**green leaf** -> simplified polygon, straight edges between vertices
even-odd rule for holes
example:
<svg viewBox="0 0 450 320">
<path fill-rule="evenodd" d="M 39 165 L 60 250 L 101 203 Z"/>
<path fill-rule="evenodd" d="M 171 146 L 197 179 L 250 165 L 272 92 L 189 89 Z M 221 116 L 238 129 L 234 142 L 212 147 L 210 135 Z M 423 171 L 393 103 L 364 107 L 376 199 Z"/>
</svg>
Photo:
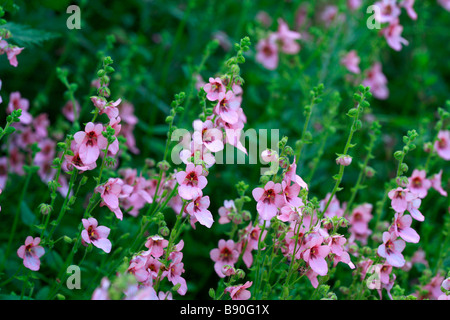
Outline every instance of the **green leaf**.
<svg viewBox="0 0 450 320">
<path fill-rule="evenodd" d="M 54 39 L 61 36 L 60 34 L 52 32 L 45 31 L 43 30 L 33 29 L 29 26 L 10 22 L 2 26 L 8 30 L 12 33 L 13 39 L 17 44 L 18 46 L 25 47 L 41 46 L 46 41 Z"/>
</svg>

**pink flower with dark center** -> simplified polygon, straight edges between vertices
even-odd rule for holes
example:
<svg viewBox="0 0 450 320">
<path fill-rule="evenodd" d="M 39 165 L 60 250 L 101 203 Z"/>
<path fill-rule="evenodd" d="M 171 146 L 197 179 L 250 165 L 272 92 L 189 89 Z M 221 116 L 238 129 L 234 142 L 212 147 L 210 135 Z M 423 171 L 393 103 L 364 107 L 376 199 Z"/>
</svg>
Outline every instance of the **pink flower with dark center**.
<svg viewBox="0 0 450 320">
<path fill-rule="evenodd" d="M 224 265 L 229 265 L 234 267 L 234 264 L 238 261 L 239 257 L 239 252 L 235 248 L 235 244 L 233 240 L 226 241 L 222 238 L 218 243 L 218 248 L 213 249 L 210 251 L 210 255 L 211 259 L 215 262 L 214 268 L 219 277 L 224 278 L 225 276 L 222 271 Z"/>
<path fill-rule="evenodd" d="M 190 163 L 186 165 L 186 171 L 181 171 L 176 174 L 176 179 L 179 185 L 178 192 L 181 197 L 186 200 L 190 200 L 195 199 L 202 195 L 202 190 L 207 184 L 207 179 L 203 174 L 203 170 L 201 165 L 196 166 Z"/>
<path fill-rule="evenodd" d="M 107 140 L 102 134 L 103 128 L 103 124 L 95 124 L 91 122 L 86 124 L 85 131 L 80 131 L 74 134 L 74 138 L 75 142 L 79 145 L 79 150 L 78 148 L 80 158 L 85 165 L 89 165 L 96 161 L 100 155 L 100 151 L 106 148 L 108 144 Z"/>
<path fill-rule="evenodd" d="M 415 230 L 411 228 L 412 220 L 411 216 L 397 213 L 395 215 L 394 221 L 389 231 L 397 237 L 400 237 L 407 242 L 418 243 L 421 238 Z"/>
<path fill-rule="evenodd" d="M 199 223 L 207 227 L 207 228 L 211 228 L 212 224 L 213 224 L 214 220 L 211 213 L 208 209 L 210 202 L 209 196 L 200 197 L 200 196 L 192 201 L 187 205 L 185 210 L 190 216 L 195 218 Z"/>
<path fill-rule="evenodd" d="M 300 185 L 294 183 L 292 185 L 283 180 L 281 184 L 282 186 L 282 194 L 286 203 L 291 205 L 295 207 L 299 207 L 304 205 L 302 199 L 298 197 L 301 188 Z"/>
<path fill-rule="evenodd" d="M 445 160 L 450 160 L 450 131 L 446 130 L 442 130 L 438 133 L 438 137 L 434 145 L 434 147 L 438 155 Z"/>
<path fill-rule="evenodd" d="M 398 20 L 396 20 L 392 22 L 387 27 L 381 30 L 381 34 L 384 35 L 389 46 L 396 51 L 400 51 L 402 49 L 402 45 L 407 45 L 410 43 L 405 39 L 401 36 L 404 27 L 399 24 Z"/>
<path fill-rule="evenodd" d="M 383 243 L 378 248 L 378 253 L 380 257 L 386 258 L 387 263 L 388 263 L 394 267 L 402 268 L 405 263 L 405 260 L 401 252 L 403 251 L 406 245 L 404 240 L 400 239 L 397 239 L 397 237 L 394 233 L 384 232 L 383 235 Z"/>
<path fill-rule="evenodd" d="M 43 247 L 39 245 L 41 239 L 38 237 L 34 238 L 30 236 L 28 236 L 25 241 L 25 244 L 19 247 L 17 251 L 17 255 L 22 259 L 23 259 L 23 263 L 25 267 L 33 271 L 38 271 L 40 267 L 40 257 L 44 256 L 45 251 Z"/>
<path fill-rule="evenodd" d="M 71 143 L 71 149 L 74 155 L 70 155 L 66 154 L 65 157 L 66 162 L 65 164 L 67 171 L 71 171 L 72 170 L 72 166 L 76 168 L 81 171 L 86 171 L 95 169 L 97 166 L 96 162 L 87 165 L 83 163 L 83 162 L 80 157 L 79 153 L 79 149 L 78 149 L 76 144 L 73 140 Z"/>
<path fill-rule="evenodd" d="M 272 181 L 268 181 L 264 188 L 255 188 L 252 192 L 253 197 L 257 203 L 257 210 L 259 214 L 263 220 L 269 221 L 277 215 L 278 209 L 284 205 L 284 197 L 280 194 L 281 190 L 281 184 L 279 183 L 276 184 Z"/>
<path fill-rule="evenodd" d="M 404 189 L 400 187 L 396 189 L 391 190 L 388 194 L 389 198 L 392 200 L 391 203 L 392 208 L 397 212 L 402 213 L 407 209 L 407 203 L 414 198 L 414 196 L 410 191 L 409 193 L 409 189 Z"/>
<path fill-rule="evenodd" d="M 420 198 L 424 198 L 427 194 L 428 190 L 431 186 L 431 181 L 426 178 L 426 174 L 425 170 L 419 170 L 415 169 L 412 174 L 412 176 L 408 179 L 409 183 L 408 187 L 409 191 L 415 194 Z"/>
<path fill-rule="evenodd" d="M 254 282 L 248 281 L 245 284 L 236 286 L 227 287 L 224 291 L 230 293 L 232 300 L 246 300 L 250 299 L 251 295 L 251 293 L 249 290 L 245 290 L 252 286 L 250 285 Z"/>
<path fill-rule="evenodd" d="M 220 93 L 224 93 L 226 92 L 226 88 L 224 84 L 222 82 L 220 78 L 214 78 L 210 77 L 209 79 L 209 83 L 206 83 L 203 87 L 204 91 L 207 93 L 206 98 L 211 101 L 214 101 L 219 100 L 219 95 Z"/>
<path fill-rule="evenodd" d="M 358 74 L 361 72 L 360 67 L 359 69 L 360 58 L 357 53 L 356 50 L 352 50 L 346 54 L 340 61 L 341 65 L 346 66 L 347 70 L 353 73 Z"/>
<path fill-rule="evenodd" d="M 195 130 L 192 137 L 196 144 L 202 145 L 203 144 L 206 148 L 212 152 L 218 152 L 224 149 L 223 136 L 223 132 L 217 128 L 215 128 L 211 120 L 206 120 L 204 123 L 200 120 L 195 120 L 193 124 L 194 130 Z"/>
<path fill-rule="evenodd" d="M 237 123 L 239 120 L 239 115 L 238 110 L 240 105 L 240 101 L 235 97 L 233 92 L 230 90 L 225 93 L 221 91 L 218 96 L 218 102 L 214 109 L 214 113 L 220 116 L 221 119 L 228 123 L 233 124 Z"/>
<path fill-rule="evenodd" d="M 373 216 L 371 214 L 373 206 L 369 203 L 365 203 L 365 204 L 360 205 L 353 209 L 352 213 L 349 219 L 349 223 L 351 231 L 360 234 L 364 234 L 369 230 L 368 225 Z"/>
<path fill-rule="evenodd" d="M 273 70 L 277 68 L 279 60 L 278 47 L 276 42 L 277 38 L 276 34 L 271 34 L 267 38 L 259 40 L 256 47 L 257 53 L 255 59 L 264 66 L 267 70 Z"/>
<path fill-rule="evenodd" d="M 330 253 L 331 249 L 328 245 L 322 245 L 323 240 L 323 236 L 314 236 L 305 244 L 306 250 L 302 253 L 303 258 L 309 265 L 313 271 L 322 276 L 325 276 L 328 272 L 328 265 L 325 257 Z"/>
<path fill-rule="evenodd" d="M 401 12 L 401 8 L 397 5 L 396 0 L 382 0 L 377 2 L 373 5 L 377 6 L 378 10 L 375 10 L 375 18 L 378 22 L 383 23 L 390 23 L 394 21 L 400 16 Z"/>
<path fill-rule="evenodd" d="M 98 222 L 95 218 L 90 218 L 86 219 L 82 219 L 82 223 L 85 229 L 81 233 L 82 240 L 86 243 L 91 243 L 98 248 L 99 248 L 108 253 L 111 251 L 111 242 L 107 238 L 110 232 L 110 229 L 104 226 L 98 226 Z"/>
</svg>

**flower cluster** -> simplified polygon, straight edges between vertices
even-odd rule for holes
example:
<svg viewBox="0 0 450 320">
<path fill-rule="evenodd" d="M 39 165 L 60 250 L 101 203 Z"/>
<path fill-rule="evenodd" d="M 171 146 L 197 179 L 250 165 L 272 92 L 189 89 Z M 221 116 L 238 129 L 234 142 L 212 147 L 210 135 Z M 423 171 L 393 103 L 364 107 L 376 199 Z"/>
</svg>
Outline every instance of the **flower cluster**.
<svg viewBox="0 0 450 320">
<path fill-rule="evenodd" d="M 142 252 L 132 258 L 127 271 L 133 274 L 139 284 L 139 288 L 153 288 L 159 285 L 162 280 L 166 278 L 170 281 L 180 295 L 185 295 L 187 291 L 187 285 L 185 279 L 181 276 L 185 272 L 182 260 L 183 256 L 182 250 L 184 246 L 184 242 L 182 240 L 172 248 L 168 248 L 170 242 L 157 234 L 148 238 L 145 244 L 148 250 Z"/>
</svg>

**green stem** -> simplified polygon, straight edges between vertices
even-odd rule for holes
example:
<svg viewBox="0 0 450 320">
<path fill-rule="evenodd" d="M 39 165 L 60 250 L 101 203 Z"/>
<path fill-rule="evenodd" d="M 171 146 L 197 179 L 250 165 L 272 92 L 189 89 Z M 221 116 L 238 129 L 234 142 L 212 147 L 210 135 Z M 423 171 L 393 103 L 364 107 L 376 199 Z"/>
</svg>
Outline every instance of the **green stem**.
<svg viewBox="0 0 450 320">
<path fill-rule="evenodd" d="M 370 142 L 368 148 L 367 147 L 368 152 L 362 167 L 361 168 L 360 172 L 355 185 L 352 189 L 352 192 L 345 211 L 344 216 L 348 215 L 347 214 L 351 209 L 351 207 L 355 199 L 357 193 L 360 188 L 361 190 L 361 183 L 366 173 L 366 169 L 368 165 L 369 160 L 373 157 L 372 152 L 376 138 L 376 136 L 375 135 L 371 135 Z"/>
<path fill-rule="evenodd" d="M 74 171 L 71 176 L 69 183 L 68 191 L 63 204 L 61 208 L 55 224 L 52 227 L 46 239 L 50 240 L 57 226 L 60 224 L 61 220 L 65 213 L 67 209 L 67 202 L 68 202 L 70 198 L 70 194 L 74 185 L 76 179 L 78 175 L 78 172 L 75 168 Z"/>
</svg>

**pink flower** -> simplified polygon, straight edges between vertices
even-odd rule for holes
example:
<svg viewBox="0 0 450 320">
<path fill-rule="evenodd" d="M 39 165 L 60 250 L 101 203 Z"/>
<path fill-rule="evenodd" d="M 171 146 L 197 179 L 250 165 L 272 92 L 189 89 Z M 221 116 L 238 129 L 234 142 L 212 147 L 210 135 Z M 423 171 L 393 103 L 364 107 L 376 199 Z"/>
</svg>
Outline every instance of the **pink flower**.
<svg viewBox="0 0 450 320">
<path fill-rule="evenodd" d="M 80 157 L 79 153 L 79 149 L 78 149 L 76 144 L 73 140 L 71 143 L 71 149 L 74 155 L 70 155 L 66 154 L 65 157 L 66 162 L 65 164 L 67 171 L 68 171 L 72 170 L 72 166 L 76 168 L 81 171 L 86 171 L 95 169 L 97 166 L 96 162 L 87 165 L 83 163 L 83 162 Z"/>
<path fill-rule="evenodd" d="M 340 63 L 348 69 L 348 71 L 353 72 L 351 73 L 359 74 L 361 71 L 359 67 L 360 59 L 356 51 L 357 50 L 353 50 L 349 52 L 341 59 Z"/>
<path fill-rule="evenodd" d="M 415 0 L 403 0 L 400 4 L 401 7 L 405 8 L 409 17 L 413 20 L 417 20 L 417 14 L 413 8 Z"/>
<path fill-rule="evenodd" d="M 253 227 L 252 222 L 250 224 L 244 229 L 244 233 L 241 238 L 241 241 L 237 245 L 237 249 L 242 255 L 242 258 L 247 267 L 250 268 L 253 262 L 253 258 L 252 251 L 258 249 L 258 245 L 260 238 L 263 240 L 267 233 L 266 229 L 261 235 L 262 229 L 258 226 Z M 242 249 L 244 252 L 242 253 Z"/>
<path fill-rule="evenodd" d="M 278 157 L 279 157 L 277 152 L 273 150 L 267 149 L 261 152 L 261 158 L 264 162 L 269 163 L 278 161 Z"/>
<path fill-rule="evenodd" d="M 238 111 L 240 104 L 240 100 L 236 98 L 232 91 L 227 91 L 226 93 L 220 92 L 218 96 L 218 102 L 214 109 L 214 113 L 220 116 L 221 119 L 230 124 L 236 124 L 239 120 L 239 115 Z"/>
<path fill-rule="evenodd" d="M 207 184 L 207 179 L 203 174 L 203 170 L 201 165 L 196 166 L 190 163 L 186 165 L 186 171 L 181 171 L 176 174 L 176 179 L 179 185 L 178 192 L 181 197 L 186 200 L 190 200 L 195 199 L 202 195 L 202 190 Z"/>
<path fill-rule="evenodd" d="M 74 120 L 74 108 L 72 100 L 70 100 L 63 106 L 62 111 L 63 115 L 71 122 L 75 121 Z M 75 101 L 75 111 L 78 116 L 79 116 L 80 112 L 81 109 L 79 104 L 78 101 Z"/>
<path fill-rule="evenodd" d="M 347 5 L 351 11 L 356 10 L 360 8 L 362 4 L 362 0 L 347 0 Z"/>
<path fill-rule="evenodd" d="M 382 72 L 382 64 L 378 63 L 373 64 L 371 68 L 367 73 L 366 77 L 362 83 L 364 87 L 369 87 L 372 94 L 378 99 L 383 100 L 387 99 L 389 95 L 389 91 L 387 85 L 387 79 Z"/>
<path fill-rule="evenodd" d="M 434 147 L 438 155 L 445 160 L 450 160 L 450 131 L 446 130 L 441 130 L 438 134 L 438 138 L 434 145 Z"/>
<path fill-rule="evenodd" d="M 415 194 L 420 198 L 424 198 L 427 194 L 428 190 L 431 186 L 431 181 L 426 178 L 426 174 L 425 170 L 419 170 L 415 169 L 412 174 L 412 176 L 408 179 L 409 183 L 408 187 L 409 191 Z"/>
<path fill-rule="evenodd" d="M 319 284 L 319 282 L 317 278 L 318 274 L 312 269 L 308 269 L 306 273 L 306 275 L 310 281 L 311 285 L 315 288 L 317 288 Z"/>
<path fill-rule="evenodd" d="M 418 210 L 421 204 L 421 199 L 417 196 L 414 195 L 412 199 L 409 199 L 408 203 L 407 201 L 407 210 L 415 220 L 419 221 L 423 221 L 426 219 L 425 218 L 422 213 Z"/>
<path fill-rule="evenodd" d="M 10 99 L 8 104 L 7 111 L 8 114 L 11 114 L 13 110 L 21 109 L 22 111 L 21 115 L 19 118 L 20 122 L 27 125 L 31 123 L 32 121 L 32 117 L 30 113 L 28 112 L 29 106 L 29 100 L 21 97 L 21 96 L 20 92 L 12 92 L 10 95 Z"/>
<path fill-rule="evenodd" d="M 217 128 L 214 128 L 214 125 L 211 120 L 206 120 L 204 123 L 200 120 L 195 120 L 193 124 L 194 130 L 195 130 L 192 137 L 196 144 L 201 145 L 203 144 L 206 148 L 212 152 L 218 152 L 224 149 L 223 136 L 223 132 Z"/>
<path fill-rule="evenodd" d="M 172 252 L 170 256 L 171 257 L 171 261 L 166 271 L 163 272 L 163 277 L 167 277 L 169 281 L 171 281 L 174 286 L 180 283 L 180 286 L 177 291 L 181 295 L 185 295 L 187 291 L 187 285 L 185 279 L 180 275 L 185 272 L 184 265 L 181 261 L 182 257 L 182 252 Z"/>
<path fill-rule="evenodd" d="M 110 232 L 110 228 L 103 226 L 98 226 L 98 222 L 95 218 L 90 218 L 86 219 L 82 219 L 82 223 L 85 229 L 81 233 L 82 240 L 86 243 L 91 243 L 98 248 L 101 249 L 107 253 L 111 252 L 111 242 L 107 238 Z"/>
<path fill-rule="evenodd" d="M 12 66 L 16 67 L 18 66 L 17 55 L 19 55 L 22 51 L 25 48 L 21 48 L 16 46 L 8 46 L 8 48 L 6 48 L 7 57 L 9 61 Z"/>
<path fill-rule="evenodd" d="M 326 26 L 329 26 L 338 16 L 338 7 L 334 5 L 326 5 L 324 9 L 320 12 L 319 19 L 323 22 L 324 22 Z"/>
<path fill-rule="evenodd" d="M 295 157 L 291 165 L 289 166 L 287 171 L 286 171 L 284 180 L 288 183 L 292 181 L 293 182 L 297 184 L 302 188 L 308 190 L 308 186 L 300 176 L 296 174 L 297 167 Z"/>
<path fill-rule="evenodd" d="M 100 154 L 100 150 L 102 150 L 106 148 L 108 144 L 107 140 L 102 134 L 103 128 L 102 124 L 95 124 L 91 122 L 86 124 L 85 131 L 80 131 L 74 134 L 74 138 L 75 142 L 79 145 L 79 155 L 84 164 L 87 165 L 91 164 L 97 160 Z"/>
<path fill-rule="evenodd" d="M 328 272 L 328 266 L 325 257 L 330 253 L 331 249 L 328 245 L 322 245 L 323 240 L 323 236 L 313 236 L 305 245 L 306 249 L 303 253 L 303 258 L 309 265 L 313 271 L 322 276 L 325 276 Z"/>
<path fill-rule="evenodd" d="M 166 240 L 162 237 L 158 235 L 154 235 L 156 236 L 149 237 L 146 242 L 145 245 L 149 250 L 149 251 L 153 257 L 158 258 L 162 256 L 164 252 L 164 247 L 165 249 L 168 245 L 168 240 Z"/>
<path fill-rule="evenodd" d="M 122 180 L 118 178 L 111 178 L 105 183 L 95 188 L 95 192 L 99 192 L 102 199 L 101 205 L 105 205 L 115 214 L 118 219 L 122 220 L 123 216 L 122 212 L 119 206 L 119 197 L 123 197 L 122 192 L 122 187 L 124 184 Z"/>
<path fill-rule="evenodd" d="M 419 243 L 420 237 L 415 230 L 411 228 L 412 220 L 411 215 L 404 215 L 399 213 L 395 213 L 395 218 L 390 230 L 396 237 L 401 237 L 404 241 L 414 243 Z"/>
<path fill-rule="evenodd" d="M 396 51 L 400 51 L 402 48 L 402 43 L 403 45 L 407 45 L 410 43 L 405 39 L 401 36 L 404 27 L 399 24 L 398 20 L 396 20 L 392 22 L 387 27 L 381 30 L 381 34 L 384 35 L 389 46 Z"/>
<path fill-rule="evenodd" d="M 450 12 L 450 0 L 438 0 L 437 2 L 446 10 Z"/>
<path fill-rule="evenodd" d="M 390 23 L 397 19 L 400 14 L 401 14 L 401 10 L 398 5 L 397 6 L 396 0 L 383 0 L 376 2 L 374 5 L 378 7 L 378 10 L 375 11 L 375 18 L 378 22 L 383 23 Z"/>
<path fill-rule="evenodd" d="M 369 230 L 368 224 L 373 217 L 371 213 L 373 208 L 372 204 L 366 203 L 361 205 L 360 205 L 353 209 L 352 213 L 349 219 L 349 223 L 351 231 L 360 234 L 366 234 Z"/>
<path fill-rule="evenodd" d="M 213 249 L 210 251 L 210 255 L 211 259 L 215 262 L 214 268 L 219 277 L 224 278 L 225 276 L 222 271 L 224 266 L 227 265 L 234 267 L 234 264 L 238 261 L 239 257 L 239 252 L 235 248 L 235 244 L 233 240 L 226 241 L 222 239 L 218 243 L 218 248 Z"/>
<path fill-rule="evenodd" d="M 280 221 L 285 221 L 283 222 L 292 221 L 300 222 L 302 214 L 302 212 L 301 208 L 299 208 L 288 203 L 281 208 L 280 213 L 277 217 Z"/>
<path fill-rule="evenodd" d="M 211 213 L 208 209 L 210 202 L 209 196 L 200 197 L 200 196 L 192 201 L 187 205 L 185 210 L 190 216 L 195 218 L 199 223 L 207 227 L 207 228 L 211 228 L 214 221 Z"/>
<path fill-rule="evenodd" d="M 41 239 L 38 237 L 34 238 L 30 236 L 28 236 L 25 241 L 25 244 L 19 247 L 17 251 L 18 256 L 23 259 L 24 266 L 29 269 L 33 271 L 38 271 L 40 267 L 40 257 L 44 255 L 45 251 L 43 247 L 39 245 Z"/>
<path fill-rule="evenodd" d="M 209 79 L 209 83 L 208 83 L 203 86 L 204 91 L 207 93 L 206 98 L 211 101 L 214 101 L 219 100 L 219 95 L 220 93 L 224 93 L 226 92 L 226 88 L 222 82 L 220 78 L 214 78 L 210 77 Z"/>
<path fill-rule="evenodd" d="M 433 188 L 441 194 L 441 195 L 446 197 L 447 196 L 447 192 L 442 188 L 441 183 L 443 170 L 439 170 L 441 171 L 439 173 L 434 175 L 430 181 L 431 181 L 431 187 Z"/>
<path fill-rule="evenodd" d="M 276 42 L 277 38 L 275 34 L 271 34 L 267 38 L 259 40 L 256 47 L 257 53 L 255 59 L 265 67 L 269 70 L 273 70 L 277 68 L 279 60 L 278 49 Z"/>
<path fill-rule="evenodd" d="M 402 268 L 405 263 L 405 259 L 401 253 L 404 249 L 406 244 L 403 240 L 397 238 L 397 237 L 394 233 L 384 232 L 383 235 L 383 243 L 378 248 L 378 253 L 380 257 L 386 258 L 387 263 L 388 263 L 394 267 Z"/>
<path fill-rule="evenodd" d="M 110 300 L 109 293 L 108 291 L 110 287 L 110 283 L 111 284 L 107 277 L 103 277 L 101 281 L 100 287 L 99 287 L 95 289 L 91 298 L 91 300 Z"/>
<path fill-rule="evenodd" d="M 297 54 L 300 50 L 300 45 L 295 41 L 301 38 L 301 36 L 299 32 L 289 30 L 287 23 L 283 19 L 279 18 L 278 21 L 278 29 L 276 34 L 277 42 L 281 45 L 280 50 L 287 54 Z"/>
<path fill-rule="evenodd" d="M 232 300 L 246 300 L 250 299 L 251 295 L 250 291 L 245 289 L 251 287 L 252 283 L 251 281 L 247 281 L 245 284 L 236 286 L 227 287 L 224 291 L 230 293 Z"/>
<path fill-rule="evenodd" d="M 404 189 L 400 187 L 396 189 L 391 190 L 388 194 L 389 198 L 392 200 L 391 203 L 392 208 L 397 212 L 402 213 L 407 209 L 407 203 L 414 198 L 413 194 L 409 192 L 409 189 Z"/>
<path fill-rule="evenodd" d="M 235 223 L 239 223 L 242 221 L 236 221 L 236 218 L 233 216 L 236 212 L 236 208 L 233 200 L 225 200 L 224 202 L 224 206 L 220 207 L 218 211 L 218 212 L 220 216 L 219 221 L 218 219 L 219 224 L 224 224 L 228 223 L 232 221 Z"/>
<path fill-rule="evenodd" d="M 276 184 L 272 181 L 268 181 L 264 188 L 256 188 L 251 192 L 254 198 L 257 203 L 257 210 L 259 214 L 263 220 L 269 221 L 277 215 L 278 209 L 282 207 L 284 203 L 284 197 L 280 194 L 281 190 L 281 184 L 279 183 Z"/>
<path fill-rule="evenodd" d="M 352 161 L 352 157 L 351 157 L 347 155 L 343 155 L 345 156 L 340 156 L 336 159 L 336 163 L 339 165 L 345 166 L 349 166 L 350 165 Z"/>
</svg>

